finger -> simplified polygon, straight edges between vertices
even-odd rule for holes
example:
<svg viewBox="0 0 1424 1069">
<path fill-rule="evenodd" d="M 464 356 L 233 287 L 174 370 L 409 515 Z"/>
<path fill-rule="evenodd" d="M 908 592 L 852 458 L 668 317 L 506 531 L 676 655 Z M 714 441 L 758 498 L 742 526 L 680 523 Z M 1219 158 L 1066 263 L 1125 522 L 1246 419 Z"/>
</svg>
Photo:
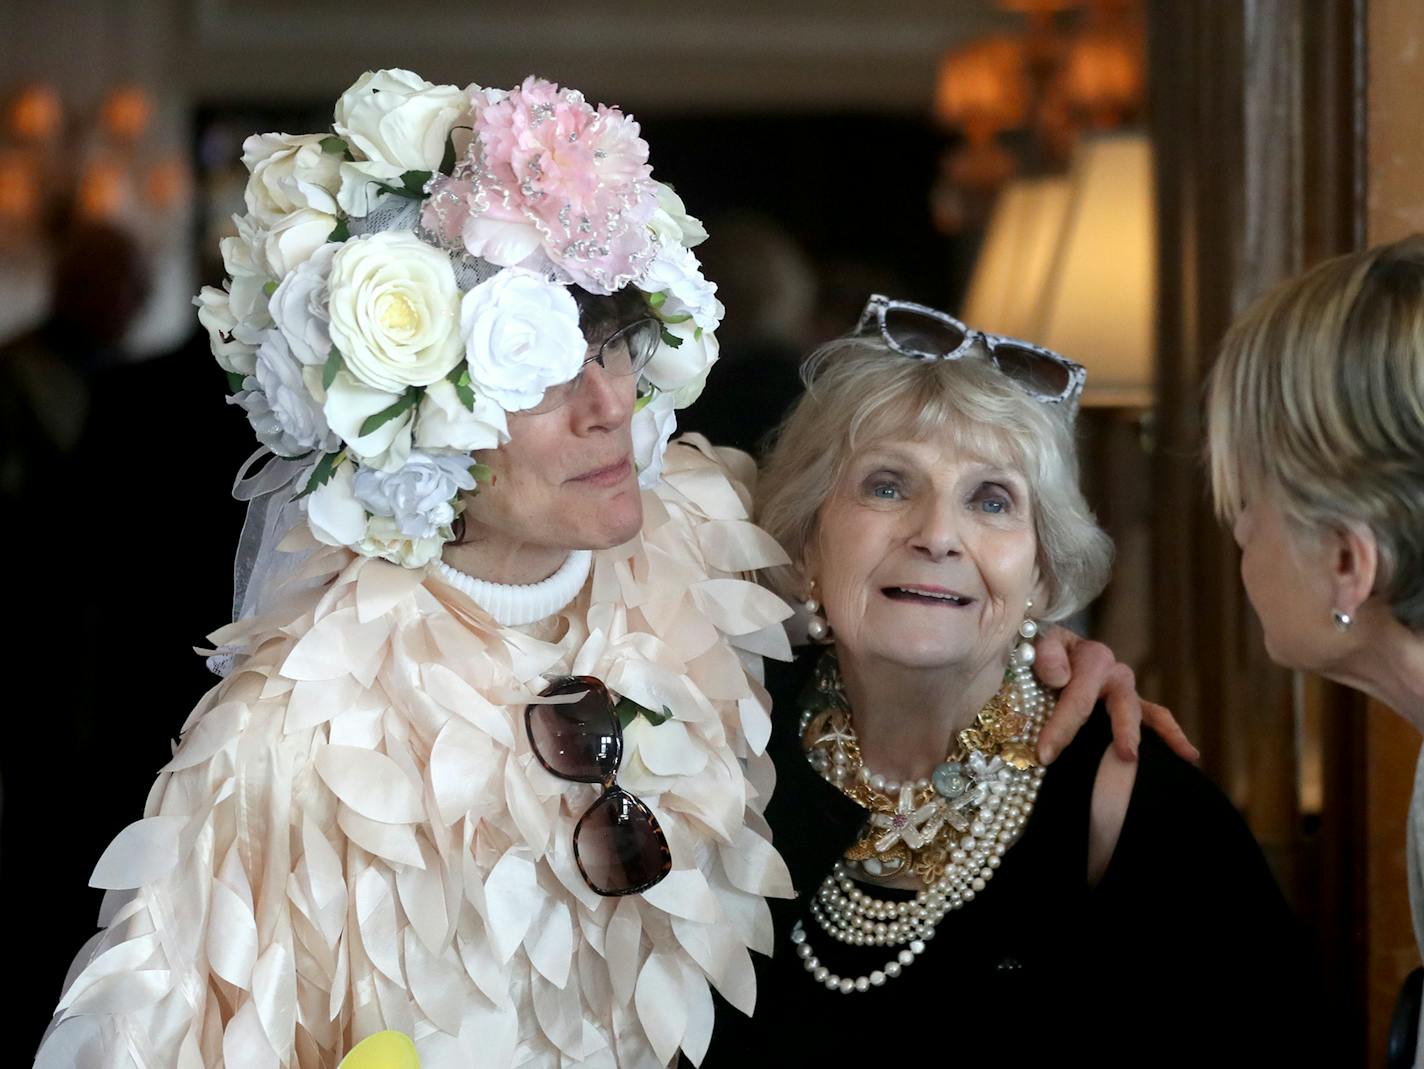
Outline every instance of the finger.
<svg viewBox="0 0 1424 1069">
<path fill-rule="evenodd" d="M 1140 727 L 1143 717 L 1143 704 L 1137 693 L 1135 675 L 1126 664 L 1115 664 L 1106 678 L 1103 694 L 1112 725 L 1114 750 L 1123 760 L 1136 761 L 1140 746 Z"/>
<path fill-rule="evenodd" d="M 1072 675 L 1070 652 L 1073 644 L 1082 640 L 1072 632 L 1059 626 L 1055 626 L 1040 634 L 1035 643 L 1034 673 L 1043 684 L 1054 689 L 1060 689 L 1068 684 Z"/>
<path fill-rule="evenodd" d="M 1115 660 L 1106 646 L 1073 636 L 1071 674 L 1058 697 L 1054 712 L 1040 735 L 1039 748 L 1040 761 L 1046 765 L 1052 762 L 1088 719 L 1092 712 Z"/>
<path fill-rule="evenodd" d="M 1143 720 L 1167 745 L 1177 755 L 1193 763 L 1199 763 L 1201 756 L 1199 749 L 1192 744 L 1184 731 L 1166 707 L 1147 701 L 1142 701 Z"/>
</svg>

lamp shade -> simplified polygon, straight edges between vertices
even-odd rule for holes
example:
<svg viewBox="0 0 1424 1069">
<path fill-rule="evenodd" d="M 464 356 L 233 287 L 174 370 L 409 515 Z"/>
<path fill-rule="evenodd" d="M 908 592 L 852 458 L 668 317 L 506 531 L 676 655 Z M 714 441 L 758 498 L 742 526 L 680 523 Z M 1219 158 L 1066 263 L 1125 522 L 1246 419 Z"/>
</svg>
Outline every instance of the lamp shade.
<svg viewBox="0 0 1424 1069">
<path fill-rule="evenodd" d="M 979 329 L 1029 339 L 1037 325 L 1038 308 L 1062 230 L 1071 188 L 1067 177 L 1037 177 L 1014 180 L 1001 190 L 992 213 L 963 304 L 963 320 Z"/>
<path fill-rule="evenodd" d="M 1069 176 L 1070 190 L 1061 233 L 1038 305 L 1035 325 L 1023 335 L 1084 364 L 1089 371 L 1084 404 L 1145 406 L 1151 403 L 1154 371 L 1156 276 L 1156 240 L 1154 214 L 1154 178 L 1150 143 L 1145 135 L 1120 133 L 1086 137 L 1077 147 Z"/>
</svg>

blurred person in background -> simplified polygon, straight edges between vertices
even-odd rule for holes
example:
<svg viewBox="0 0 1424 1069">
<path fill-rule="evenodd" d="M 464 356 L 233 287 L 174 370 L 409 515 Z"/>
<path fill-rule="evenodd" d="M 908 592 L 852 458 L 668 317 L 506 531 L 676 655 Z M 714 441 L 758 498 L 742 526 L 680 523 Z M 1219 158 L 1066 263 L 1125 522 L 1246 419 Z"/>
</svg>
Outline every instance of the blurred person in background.
<svg viewBox="0 0 1424 1069">
<path fill-rule="evenodd" d="M 1362 691 L 1424 731 L 1424 236 L 1417 236 L 1327 261 L 1261 297 L 1231 326 L 1211 375 L 1208 396 L 1208 449 L 1216 508 L 1241 548 L 1241 580 L 1262 623 L 1267 653 L 1279 665 L 1316 674 Z M 1424 765 L 1421 761 L 1409 814 L 1409 889 L 1417 938 L 1424 947 Z M 1417 1047 L 1419 991 L 1417 973 L 1391 1044 L 1391 1065 L 1424 1064 L 1424 1047 Z"/>
</svg>

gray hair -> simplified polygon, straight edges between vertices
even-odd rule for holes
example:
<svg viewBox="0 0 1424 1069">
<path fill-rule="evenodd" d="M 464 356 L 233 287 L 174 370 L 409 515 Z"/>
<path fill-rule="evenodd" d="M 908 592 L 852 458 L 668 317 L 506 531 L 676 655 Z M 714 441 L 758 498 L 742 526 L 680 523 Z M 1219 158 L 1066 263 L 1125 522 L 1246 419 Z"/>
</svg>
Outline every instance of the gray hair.
<svg viewBox="0 0 1424 1069">
<path fill-rule="evenodd" d="M 897 354 L 878 338 L 854 336 L 835 340 L 812 354 L 802 369 L 807 388 L 778 431 L 758 483 L 758 523 L 780 542 L 794 562 L 800 562 L 815 532 L 819 513 L 853 454 L 869 441 L 895 436 L 928 441 L 946 436 L 956 448 L 990 458 L 1023 474 L 1028 485 L 1037 540 L 1038 564 L 1048 596 L 1033 608 L 1035 618 L 1060 621 L 1088 604 L 1106 585 L 1112 556 L 1111 540 L 1098 526 L 1081 493 L 1072 423 L 1063 407 L 1034 400 L 985 359 L 923 361 Z M 770 574 L 771 583 L 786 597 L 804 596 L 793 569 L 781 568 Z"/>
<path fill-rule="evenodd" d="M 1424 631 L 1424 234 L 1330 260 L 1264 295 L 1236 321 L 1225 338 L 1208 386 L 1208 450 L 1216 509 L 1224 521 L 1233 523 L 1248 495 L 1265 494 L 1277 503 L 1299 536 L 1364 524 L 1377 540 L 1380 566 L 1375 589 L 1399 621 L 1415 631 Z"/>
</svg>

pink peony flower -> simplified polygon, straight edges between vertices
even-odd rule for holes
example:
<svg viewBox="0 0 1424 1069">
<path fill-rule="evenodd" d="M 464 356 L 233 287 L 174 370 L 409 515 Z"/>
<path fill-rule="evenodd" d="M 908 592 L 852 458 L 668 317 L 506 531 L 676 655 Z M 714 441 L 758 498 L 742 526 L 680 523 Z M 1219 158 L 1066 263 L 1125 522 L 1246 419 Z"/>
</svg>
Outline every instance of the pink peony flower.
<svg viewBox="0 0 1424 1069">
<path fill-rule="evenodd" d="M 539 251 L 574 282 L 592 293 L 611 293 L 639 275 L 655 251 L 647 224 L 657 207 L 656 190 L 638 124 L 615 108 L 590 106 L 579 92 L 533 77 L 504 96 L 477 90 L 472 95 L 475 137 L 454 175 L 431 192 L 443 211 L 427 208 L 427 227 L 449 241 L 462 213 L 451 210 L 452 197 L 464 196 L 462 236 L 467 250 L 502 263 L 516 255 L 529 267 L 529 243 L 519 241 L 517 230 L 530 226 L 537 234 Z"/>
</svg>

